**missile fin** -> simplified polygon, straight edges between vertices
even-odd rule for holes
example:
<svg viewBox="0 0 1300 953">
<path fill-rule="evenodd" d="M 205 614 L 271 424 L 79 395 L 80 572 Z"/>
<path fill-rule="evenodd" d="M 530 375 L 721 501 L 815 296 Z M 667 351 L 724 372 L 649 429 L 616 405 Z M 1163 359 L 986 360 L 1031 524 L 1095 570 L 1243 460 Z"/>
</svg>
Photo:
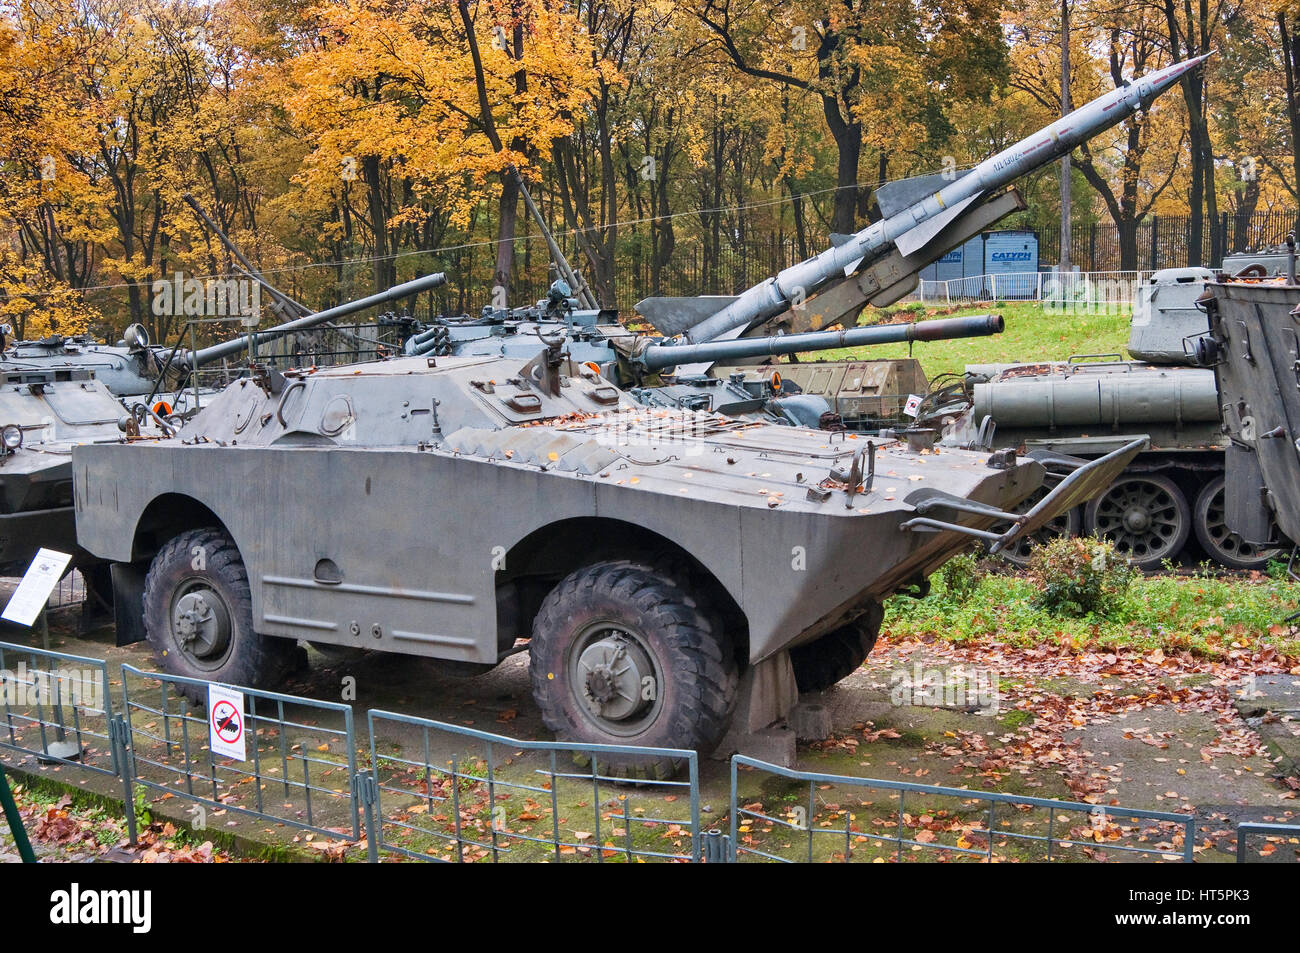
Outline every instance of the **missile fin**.
<svg viewBox="0 0 1300 953">
<path fill-rule="evenodd" d="M 955 172 L 950 173 L 946 172 L 932 173 L 889 182 L 875 189 L 873 193 L 883 217 L 888 218 L 942 189 L 965 175 L 965 171 L 959 173 Z"/>
<path fill-rule="evenodd" d="M 716 313 L 734 301 L 733 296 L 672 297 L 662 296 L 643 299 L 634 306 L 635 311 L 646 320 L 662 335 L 672 336 L 684 333 L 702 321 Z"/>
<path fill-rule="evenodd" d="M 900 236 L 896 242 L 896 247 L 902 255 L 909 256 L 921 250 L 941 232 L 947 225 L 981 199 L 983 193 L 977 193 L 917 225 Z"/>
</svg>

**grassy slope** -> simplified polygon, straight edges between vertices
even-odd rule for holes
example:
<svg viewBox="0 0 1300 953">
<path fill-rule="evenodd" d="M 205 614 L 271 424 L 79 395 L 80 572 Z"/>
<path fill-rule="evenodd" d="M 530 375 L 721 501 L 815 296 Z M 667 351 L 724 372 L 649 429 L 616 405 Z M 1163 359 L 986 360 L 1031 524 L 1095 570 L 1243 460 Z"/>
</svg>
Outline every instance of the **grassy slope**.
<svg viewBox="0 0 1300 953">
<path fill-rule="evenodd" d="M 943 373 L 960 373 L 966 364 L 1022 361 L 1063 360 L 1074 354 L 1125 352 L 1128 335 L 1129 311 L 1106 315 L 1050 313 L 1037 303 L 1003 303 L 951 311 L 929 309 L 917 319 L 1000 312 L 1006 320 L 1006 331 L 996 336 L 914 344 L 912 353 L 921 363 L 928 377 L 932 378 Z M 833 350 L 810 355 L 801 355 L 801 359 L 835 360 L 848 358 L 875 359 L 908 357 L 907 344 L 880 346 Z M 873 323 L 878 312 L 866 311 L 861 323 Z"/>
</svg>

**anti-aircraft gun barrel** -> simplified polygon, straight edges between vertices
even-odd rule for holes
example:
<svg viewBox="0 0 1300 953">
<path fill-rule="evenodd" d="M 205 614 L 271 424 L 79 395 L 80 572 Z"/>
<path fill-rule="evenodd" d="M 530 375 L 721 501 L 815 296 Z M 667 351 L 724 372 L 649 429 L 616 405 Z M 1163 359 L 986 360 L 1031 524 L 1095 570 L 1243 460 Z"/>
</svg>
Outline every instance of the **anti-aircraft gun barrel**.
<svg viewBox="0 0 1300 953">
<path fill-rule="evenodd" d="M 342 304 L 266 329 L 257 331 L 258 340 L 268 340 L 299 331 L 309 329 L 364 310 L 371 307 L 384 304 L 442 286 L 446 283 L 446 275 L 440 272 L 406 282 L 369 296 Z M 191 369 L 238 354 L 247 348 L 246 340 L 241 337 L 177 356 L 178 363 Z"/>
<path fill-rule="evenodd" d="M 810 351 L 901 342 L 945 340 L 998 334 L 1004 329 L 1003 317 L 997 313 L 973 316 L 835 330 L 707 342 L 699 344 L 648 344 L 634 357 L 634 361 L 647 371 L 653 372 L 685 364 L 722 361 L 753 357 L 782 355 Z"/>
<path fill-rule="evenodd" d="M 690 344 L 709 342 L 729 332 L 774 317 L 895 250 L 906 257 L 923 251 L 950 225 L 984 199 L 1021 176 L 1060 157 L 1143 108 L 1207 58 L 1209 53 L 1136 78 L 1126 85 L 1101 96 L 963 173 L 942 172 L 887 184 L 875 191 L 884 218 L 816 255 L 794 265 L 752 287 L 685 332 Z"/>
</svg>

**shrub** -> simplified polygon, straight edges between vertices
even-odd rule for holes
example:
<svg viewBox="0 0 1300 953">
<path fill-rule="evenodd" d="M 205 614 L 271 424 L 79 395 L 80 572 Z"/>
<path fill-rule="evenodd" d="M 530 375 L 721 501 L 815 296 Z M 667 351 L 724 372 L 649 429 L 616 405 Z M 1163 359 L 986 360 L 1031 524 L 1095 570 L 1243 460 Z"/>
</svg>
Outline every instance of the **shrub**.
<svg viewBox="0 0 1300 953">
<path fill-rule="evenodd" d="M 939 574 L 943 582 L 945 592 L 952 603 L 963 604 L 973 596 L 988 573 L 984 563 L 975 553 L 963 553 L 952 558 L 941 567 Z"/>
<path fill-rule="evenodd" d="M 1028 575 L 1037 590 L 1033 605 L 1056 614 L 1080 617 L 1090 615 L 1104 616 L 1114 611 L 1139 573 L 1127 560 L 1117 556 L 1111 544 L 1094 538 L 1072 537 L 1059 537 L 1037 547 L 1028 567 Z"/>
</svg>

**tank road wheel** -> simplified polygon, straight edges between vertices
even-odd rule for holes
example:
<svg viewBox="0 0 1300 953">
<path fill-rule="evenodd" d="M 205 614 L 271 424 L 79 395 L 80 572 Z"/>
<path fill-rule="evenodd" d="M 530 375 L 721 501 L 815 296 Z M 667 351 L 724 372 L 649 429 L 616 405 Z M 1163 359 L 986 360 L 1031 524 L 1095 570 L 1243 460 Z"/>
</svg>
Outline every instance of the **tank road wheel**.
<svg viewBox="0 0 1300 953">
<path fill-rule="evenodd" d="M 1058 537 L 1079 535 L 1082 523 L 1077 506 L 1054 518 L 1036 532 L 1022 537 L 999 553 L 1014 565 L 1022 568 L 1027 567 L 1035 547 Z M 1026 499 L 1010 511 L 1019 514 L 1027 512 L 1047 495 L 1049 488 L 1043 485 Z M 1011 523 L 1004 521 L 991 527 L 992 531 L 1003 532 L 1010 527 Z"/>
<path fill-rule="evenodd" d="M 872 603 L 868 611 L 856 619 L 822 636 L 810 643 L 791 648 L 790 655 L 796 683 L 799 693 L 819 691 L 829 688 L 860 668 L 876 642 L 883 617 L 883 607 L 878 603 Z"/>
<path fill-rule="evenodd" d="M 1191 512 L 1183 493 L 1172 480 L 1159 475 L 1135 474 L 1120 476 L 1103 494 L 1089 503 L 1086 509 L 1085 524 L 1088 533 L 1112 542 L 1118 554 L 1132 560 L 1135 565 L 1144 570 L 1158 569 L 1164 560 L 1175 558 L 1185 544 L 1191 529 Z"/>
<path fill-rule="evenodd" d="M 1234 569 L 1259 569 L 1264 567 L 1270 559 L 1279 558 L 1284 552 L 1282 548 L 1261 546 L 1248 542 L 1227 527 L 1225 520 L 1225 477 L 1219 476 L 1206 484 L 1199 493 L 1194 508 L 1194 529 L 1198 540 L 1208 556 L 1216 562 Z"/>
<path fill-rule="evenodd" d="M 669 575 L 632 562 L 602 562 L 571 573 L 546 596 L 534 622 L 530 647 L 532 690 L 546 726 L 564 741 L 693 749 L 707 752 L 721 740 L 738 689 L 737 667 L 729 640 L 691 596 Z M 680 760 L 629 757 L 600 762 L 601 771 L 615 776 L 651 780 L 667 779 L 683 766 Z"/>
<path fill-rule="evenodd" d="M 273 688 L 292 667 L 296 645 L 292 640 L 263 636 L 253 632 L 251 594 L 246 570 L 233 540 L 221 529 L 207 528 L 182 533 L 168 542 L 153 560 L 146 578 L 143 600 L 146 633 L 156 662 L 168 674 L 255 688 Z M 206 689 L 183 685 L 177 690 L 197 703 L 206 701 Z"/>
</svg>

